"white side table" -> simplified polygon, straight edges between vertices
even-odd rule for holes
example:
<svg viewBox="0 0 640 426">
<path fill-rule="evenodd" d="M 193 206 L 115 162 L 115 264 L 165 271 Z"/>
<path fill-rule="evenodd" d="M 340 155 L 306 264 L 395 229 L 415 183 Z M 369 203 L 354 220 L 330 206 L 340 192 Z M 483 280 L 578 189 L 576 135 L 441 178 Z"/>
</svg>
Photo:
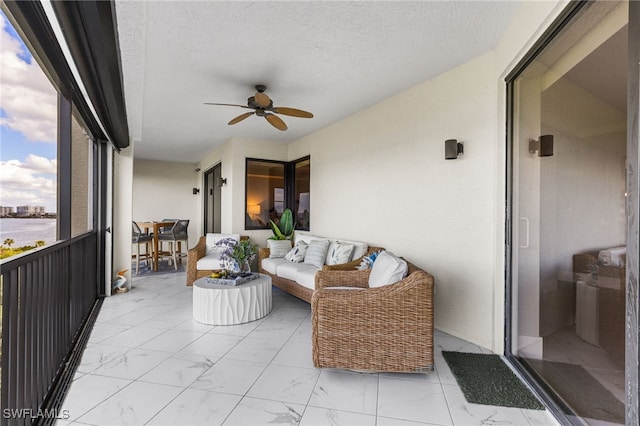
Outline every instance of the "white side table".
<svg viewBox="0 0 640 426">
<path fill-rule="evenodd" d="M 258 278 L 237 286 L 231 286 L 207 283 L 206 278 L 200 278 L 193 283 L 193 318 L 200 323 L 215 325 L 231 325 L 249 322 L 262 318 L 271 312 L 272 306 L 271 277 L 261 274 Z"/>
</svg>

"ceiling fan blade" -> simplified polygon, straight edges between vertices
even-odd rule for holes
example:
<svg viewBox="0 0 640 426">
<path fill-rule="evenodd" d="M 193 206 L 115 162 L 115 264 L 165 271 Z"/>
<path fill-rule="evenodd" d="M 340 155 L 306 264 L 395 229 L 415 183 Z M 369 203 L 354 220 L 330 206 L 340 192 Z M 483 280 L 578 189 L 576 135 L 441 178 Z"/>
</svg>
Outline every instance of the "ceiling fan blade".
<svg viewBox="0 0 640 426">
<path fill-rule="evenodd" d="M 247 109 L 254 109 L 250 107 L 249 106 L 237 104 L 219 103 L 212 103 L 206 102 L 203 104 L 208 105 L 229 106 L 239 107 Z"/>
<path fill-rule="evenodd" d="M 256 113 L 254 112 L 247 112 L 236 117 L 230 121 L 229 121 L 228 125 L 232 125 L 237 123 L 245 119 L 254 114 Z"/>
<path fill-rule="evenodd" d="M 281 118 L 273 114 L 267 113 L 264 114 L 266 120 L 273 126 L 279 130 L 283 131 L 287 130 L 287 126 Z"/>
<path fill-rule="evenodd" d="M 309 112 L 298 109 L 285 107 L 277 107 L 272 109 L 273 112 L 280 114 L 297 117 L 306 118 L 312 118 L 313 114 Z"/>
</svg>

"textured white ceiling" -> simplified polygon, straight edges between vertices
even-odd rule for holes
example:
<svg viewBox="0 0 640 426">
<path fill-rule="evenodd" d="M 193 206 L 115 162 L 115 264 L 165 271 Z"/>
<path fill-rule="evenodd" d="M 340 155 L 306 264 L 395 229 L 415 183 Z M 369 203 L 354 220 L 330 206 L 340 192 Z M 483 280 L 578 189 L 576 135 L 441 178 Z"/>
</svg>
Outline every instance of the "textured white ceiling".
<svg viewBox="0 0 640 426">
<path fill-rule="evenodd" d="M 138 158 L 187 162 L 196 162 L 215 147 L 233 136 L 287 142 L 293 141 L 493 49 L 505 30 L 517 7 L 517 2 L 493 1 L 410 1 L 406 2 L 280 1 L 116 1 L 116 11 L 130 133 L 135 143 L 134 156 Z M 233 126 L 225 124 L 232 118 L 248 110 L 240 108 L 202 105 L 206 102 L 243 104 L 255 93 L 254 84 L 267 84 L 267 92 L 277 106 L 293 107 L 313 112 L 316 117 L 309 119 L 282 116 L 290 129 L 281 133 L 259 117 L 251 117 Z"/>
</svg>

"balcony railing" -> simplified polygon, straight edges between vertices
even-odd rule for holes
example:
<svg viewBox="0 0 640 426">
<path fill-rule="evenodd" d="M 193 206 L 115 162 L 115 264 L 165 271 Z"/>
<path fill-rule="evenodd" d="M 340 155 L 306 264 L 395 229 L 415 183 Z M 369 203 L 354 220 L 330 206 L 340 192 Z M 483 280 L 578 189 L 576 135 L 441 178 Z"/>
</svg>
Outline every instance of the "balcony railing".
<svg viewBox="0 0 640 426">
<path fill-rule="evenodd" d="M 2 263 L 1 268 L 2 304 L 2 343 L 1 400 L 2 412 L 0 416 L 3 425 L 51 424 L 56 418 L 64 418 L 63 414 L 52 408 L 51 401 L 60 385 L 82 331 L 98 299 L 97 286 L 97 235 L 92 232 L 53 245 Z"/>
</svg>

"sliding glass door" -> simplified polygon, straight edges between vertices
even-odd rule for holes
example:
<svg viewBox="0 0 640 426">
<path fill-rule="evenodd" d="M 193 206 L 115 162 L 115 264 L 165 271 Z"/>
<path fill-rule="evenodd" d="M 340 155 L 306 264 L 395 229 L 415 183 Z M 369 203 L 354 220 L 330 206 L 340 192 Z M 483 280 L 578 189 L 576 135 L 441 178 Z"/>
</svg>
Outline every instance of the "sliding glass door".
<svg viewBox="0 0 640 426">
<path fill-rule="evenodd" d="M 509 83 L 512 104 L 511 141 L 511 319 L 510 351 L 572 420 L 594 424 L 625 424 L 625 337 L 627 230 L 627 132 L 628 2 L 590 2 L 574 11 L 560 30 Z"/>
</svg>

